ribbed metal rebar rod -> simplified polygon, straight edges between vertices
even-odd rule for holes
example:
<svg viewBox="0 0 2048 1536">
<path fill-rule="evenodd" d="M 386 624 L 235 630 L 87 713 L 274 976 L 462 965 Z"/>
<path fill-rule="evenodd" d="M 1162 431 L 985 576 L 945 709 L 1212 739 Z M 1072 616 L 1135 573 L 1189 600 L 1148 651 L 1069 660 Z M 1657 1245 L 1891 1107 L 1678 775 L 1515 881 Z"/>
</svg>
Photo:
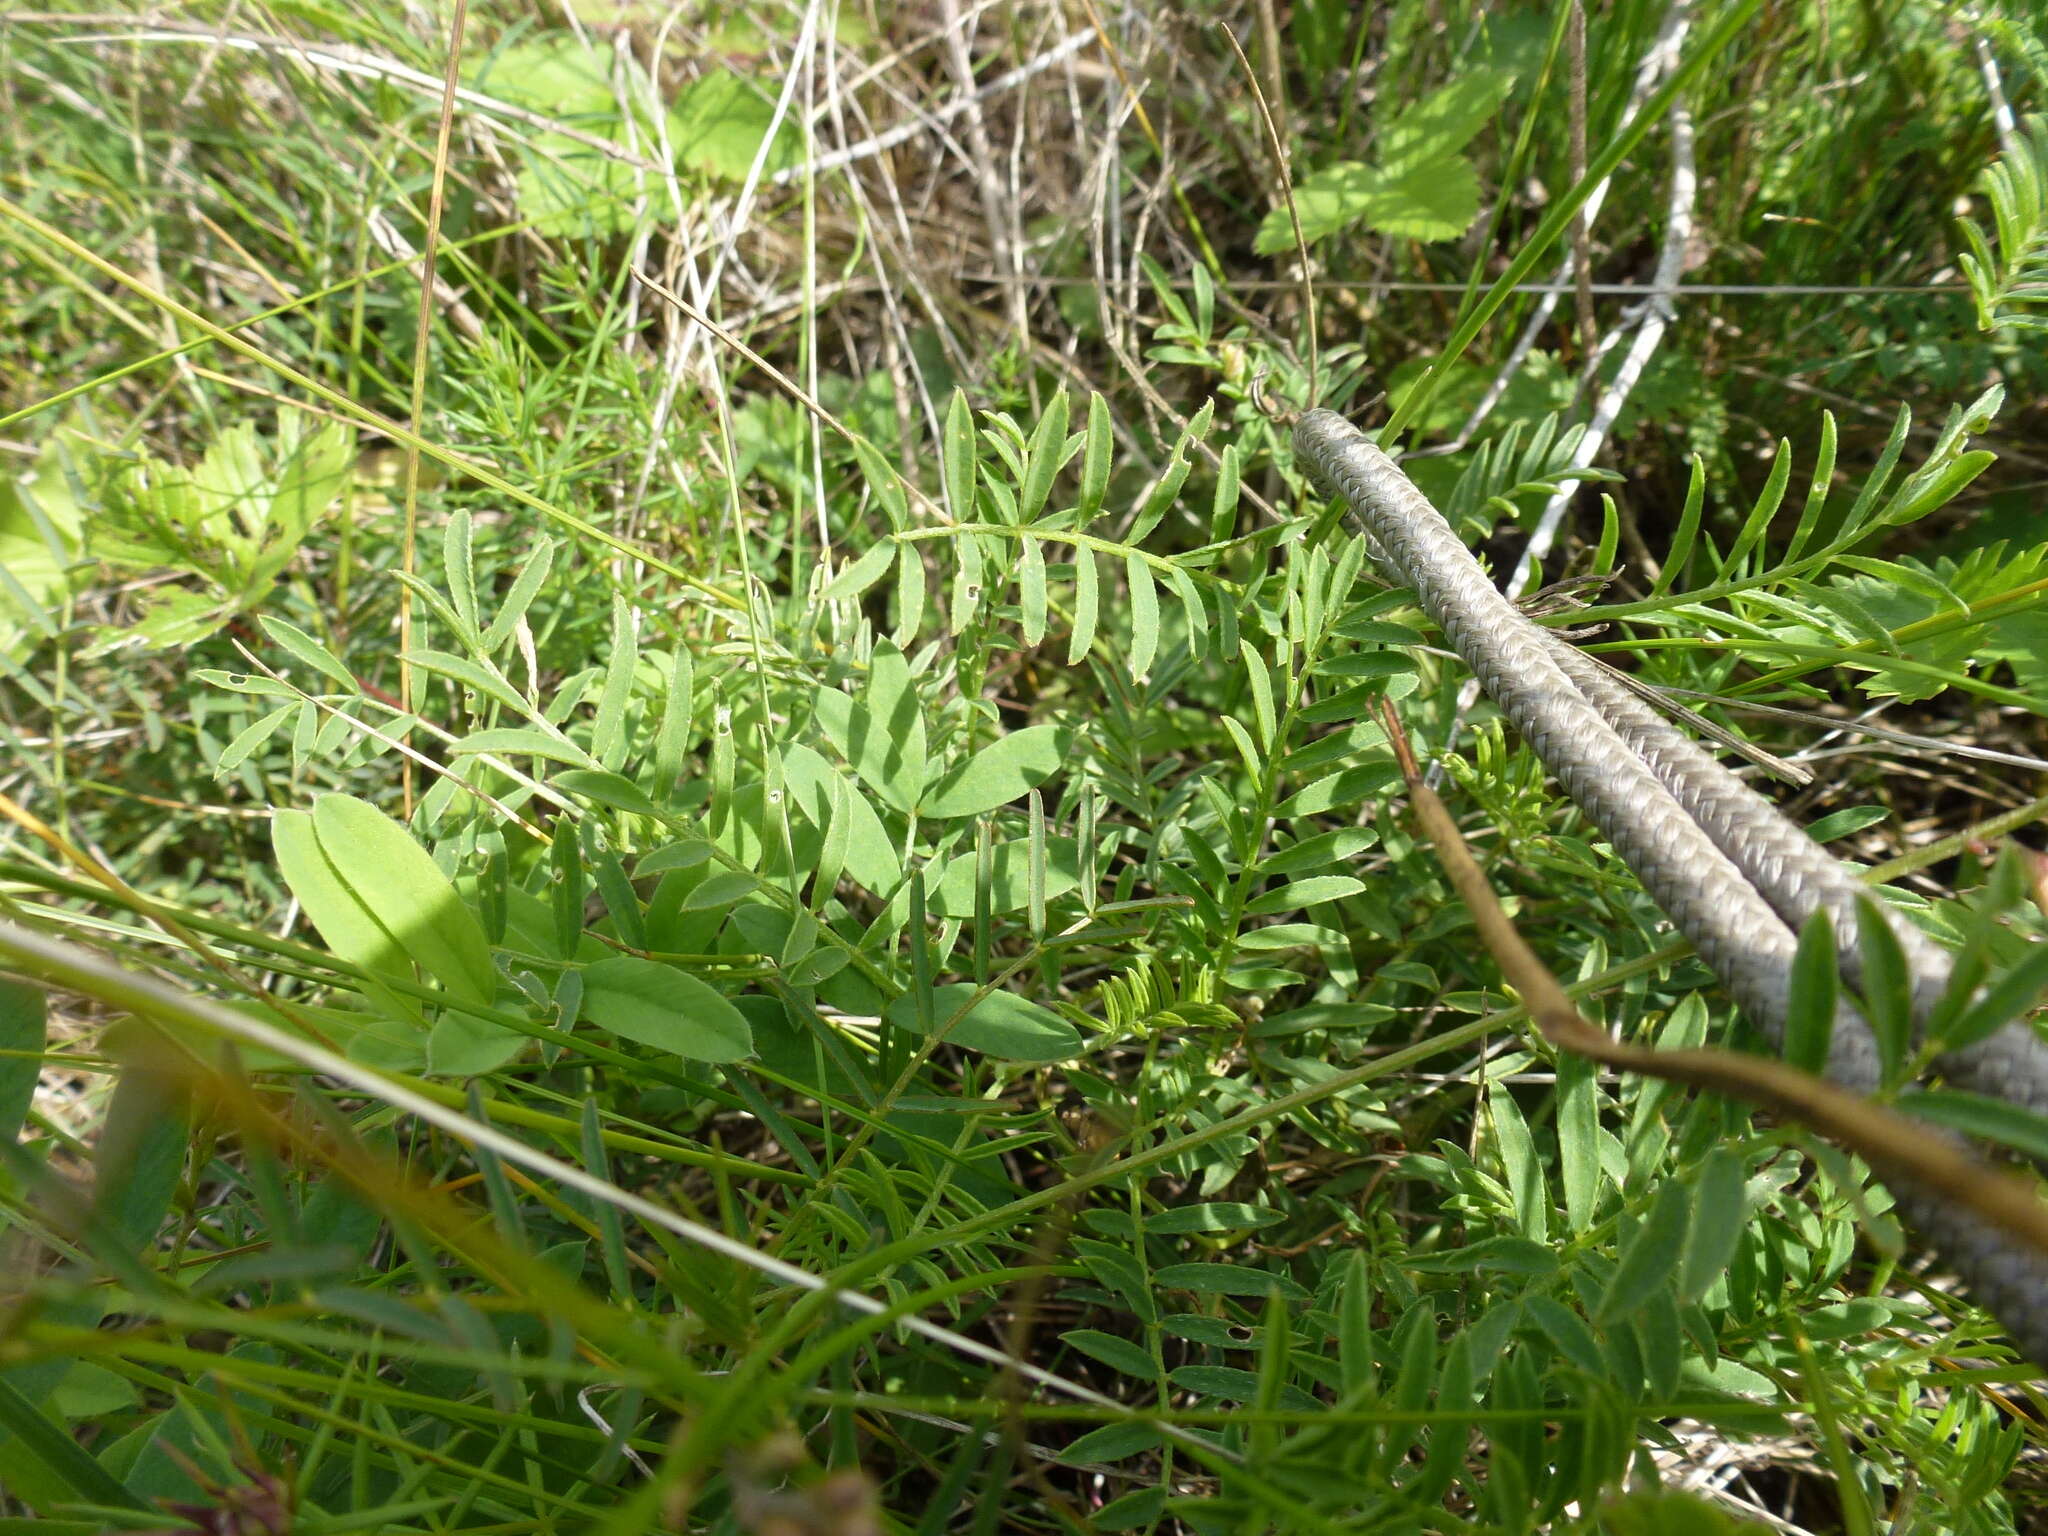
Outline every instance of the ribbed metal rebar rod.
<svg viewBox="0 0 2048 1536">
<path fill-rule="evenodd" d="M 1846 870 L 1775 808 L 1556 636 L 1531 622 L 1498 592 L 1441 515 L 1386 455 L 1336 413 L 1315 409 L 1294 430 L 1296 448 L 1318 482 L 1350 506 L 1495 703 L 1640 879 L 1647 891 L 1774 1044 L 1783 1040 L 1797 925 L 1823 906 L 1834 920 L 1845 966 L 1856 967 L 1857 884 Z M 2031 1360 L 2048 1366 L 2048 1261 L 2003 1233 L 1908 1184 L 1894 1191 L 1908 1220 L 1950 1260 Z M 2033 1107 L 2048 1108 L 2048 1052 L 2022 1022 L 1941 1064 L 1955 1080 Z M 1826 1075 L 1844 1087 L 1868 1092 L 1880 1084 L 1880 1058 L 1867 1023 L 1846 1003 L 1837 1011 Z M 1937 946 L 1895 916 L 1891 918 L 1913 974 L 1915 1015 L 1923 1020 L 1946 985 L 1949 963 Z"/>
</svg>

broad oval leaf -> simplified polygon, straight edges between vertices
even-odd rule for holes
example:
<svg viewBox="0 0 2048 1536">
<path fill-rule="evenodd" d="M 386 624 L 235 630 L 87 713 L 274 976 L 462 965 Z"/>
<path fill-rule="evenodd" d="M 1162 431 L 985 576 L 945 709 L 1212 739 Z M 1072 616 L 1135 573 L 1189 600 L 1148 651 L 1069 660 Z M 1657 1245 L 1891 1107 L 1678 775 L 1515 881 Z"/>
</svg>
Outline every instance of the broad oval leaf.
<svg viewBox="0 0 2048 1536">
<path fill-rule="evenodd" d="M 752 1027 L 732 1002 L 700 979 L 673 967 L 631 955 L 615 955 L 588 965 L 583 972 L 582 1018 L 606 1032 L 689 1060 L 731 1063 L 753 1054 Z"/>
<path fill-rule="evenodd" d="M 344 794 L 328 794 L 315 801 L 311 822 L 322 851 L 338 877 L 415 963 L 457 997 L 486 1006 L 496 997 L 497 979 L 481 924 L 434 861 L 405 828 L 368 803 Z"/>
<path fill-rule="evenodd" d="M 1058 1015 L 1015 994 L 998 990 L 983 998 L 947 1029 L 947 1023 L 979 989 L 974 983 L 956 983 L 935 988 L 930 996 L 931 1016 L 948 1041 L 1000 1059 L 1028 1063 L 1041 1063 L 1068 1060 L 1080 1054 L 1082 1042 L 1078 1031 Z M 907 993 L 890 1004 L 886 1011 L 890 1023 L 914 1031 L 917 1026 L 917 998 Z"/>
<path fill-rule="evenodd" d="M 987 812 L 1018 798 L 1044 782 L 1064 763 L 1068 737 L 1061 728 L 1047 725 L 1030 727 L 1000 737 L 942 776 L 919 807 L 920 814 L 931 819 L 970 816 Z"/>
</svg>

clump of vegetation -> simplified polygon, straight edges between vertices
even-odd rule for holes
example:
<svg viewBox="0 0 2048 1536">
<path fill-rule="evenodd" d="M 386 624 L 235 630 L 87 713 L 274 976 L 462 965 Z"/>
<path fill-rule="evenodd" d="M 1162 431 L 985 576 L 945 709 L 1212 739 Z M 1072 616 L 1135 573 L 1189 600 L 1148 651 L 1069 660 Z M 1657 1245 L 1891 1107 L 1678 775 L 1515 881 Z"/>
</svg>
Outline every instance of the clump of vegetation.
<svg viewBox="0 0 2048 1536">
<path fill-rule="evenodd" d="M 202 7 L 1 18 L 0 333 L 0 1194 L 11 1275 L 0 1338 L 0 1522 L 25 1530 L 801 1532 L 1589 1530 L 2022 1531 L 2045 1506 L 2038 1374 L 1899 1227 L 1865 1164 L 1796 1125 L 1557 1050 L 1532 1028 L 1408 812 L 1383 705 L 1419 744 L 1518 929 L 1597 1022 L 1656 1046 L 1753 1044 L 1738 1013 L 1295 462 L 1283 417 L 1321 403 L 1371 426 L 1508 585 L 1600 653 L 1805 779 L 1780 798 L 1980 975 L 2034 976 L 2041 877 L 1996 840 L 2047 816 L 2048 542 L 2039 521 L 2048 40 L 2035 22 L 1924 6 L 1358 6 L 765 8 L 577 0 L 566 7 Z M 1917 1111 L 2032 1158 L 2048 1150 L 2040 1116 L 1948 1092 Z"/>
</svg>

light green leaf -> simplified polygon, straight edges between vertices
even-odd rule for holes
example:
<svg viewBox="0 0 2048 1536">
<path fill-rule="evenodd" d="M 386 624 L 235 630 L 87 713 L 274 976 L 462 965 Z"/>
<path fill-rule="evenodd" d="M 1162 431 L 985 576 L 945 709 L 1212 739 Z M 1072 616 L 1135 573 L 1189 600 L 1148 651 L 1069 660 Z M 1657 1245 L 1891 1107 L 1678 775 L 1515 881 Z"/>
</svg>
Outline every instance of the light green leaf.
<svg viewBox="0 0 2048 1536">
<path fill-rule="evenodd" d="M 591 750 L 605 769 L 616 771 L 623 762 L 629 745 L 623 728 L 638 658 L 637 617 L 621 595 L 613 594 L 610 639 L 603 683 L 591 735 Z"/>
<path fill-rule="evenodd" d="M 883 792 L 892 805 L 905 810 L 916 803 L 927 782 L 928 765 L 924 716 L 914 680 L 901 650 L 885 640 L 875 647 L 863 700 L 865 723 L 856 715 L 849 755 L 857 772 Z"/>
<path fill-rule="evenodd" d="M 843 869 L 874 894 L 888 894 L 901 882 L 902 870 L 899 852 L 865 795 L 812 748 L 794 743 L 783 750 L 784 783 L 789 796 L 812 825 L 823 831 L 833 824 L 834 784 L 841 786 L 845 797 L 840 809 L 845 829 Z"/>
<path fill-rule="evenodd" d="M 640 787 L 627 778 L 615 773 L 582 769 L 573 769 L 554 776 L 552 781 L 557 787 L 579 799 L 636 814 L 654 816 L 659 814 L 659 809 Z"/>
<path fill-rule="evenodd" d="M 1037 540 L 1026 537 L 1019 552 L 1019 584 L 1020 636 L 1026 648 L 1034 648 L 1043 642 L 1047 627 L 1048 598 L 1046 573 L 1042 548 Z"/>
<path fill-rule="evenodd" d="M 1672 1179 L 1662 1182 L 1646 1216 L 1628 1240 L 1608 1284 L 1599 1309 L 1600 1322 L 1623 1319 L 1644 1305 L 1650 1292 L 1666 1284 L 1679 1262 L 1687 1236 L 1693 1193 L 1683 1181 Z"/>
<path fill-rule="evenodd" d="M 1270 915 L 1303 909 L 1314 904 L 1336 900 L 1363 891 L 1366 887 L 1362 880 L 1349 876 L 1315 876 L 1293 882 L 1276 890 L 1269 891 L 1251 900 L 1245 907 L 1246 915 Z"/>
<path fill-rule="evenodd" d="M 931 1017 L 947 1041 L 1000 1059 L 1026 1063 L 1044 1063 L 1069 1060 L 1081 1054 L 1081 1034 L 1060 1016 L 1015 994 L 998 990 L 983 998 L 947 1029 L 947 1024 L 979 989 L 973 983 L 956 983 L 935 988 L 930 995 Z M 889 1004 L 885 1015 L 897 1028 L 917 1029 L 917 998 L 907 993 Z"/>
<path fill-rule="evenodd" d="M 670 136 L 679 164 L 739 183 L 749 174 L 774 121 L 774 103 L 759 84 L 726 69 L 713 69 L 682 89 L 670 118 Z M 802 157 L 800 134 L 786 115 L 765 158 L 761 174 L 770 176 L 796 165 Z"/>
<path fill-rule="evenodd" d="M 496 997 L 497 977 L 480 924 L 434 861 L 403 827 L 370 804 L 346 795 L 328 793 L 315 802 L 311 821 L 321 849 L 337 876 L 423 971 L 459 998 L 488 1006 Z"/>
<path fill-rule="evenodd" d="M 1148 564 L 1140 554 L 1132 553 L 1125 558 L 1131 609 L 1131 640 L 1128 662 L 1133 678 L 1141 684 L 1148 679 L 1159 641 L 1159 622 L 1157 592 Z"/>
<path fill-rule="evenodd" d="M 502 756 L 533 756 L 583 769 L 597 769 L 596 761 L 578 745 L 546 731 L 530 727 L 502 727 L 476 731 L 445 748 L 450 755 L 487 753 Z"/>
<path fill-rule="evenodd" d="M 1344 862 L 1378 842 L 1378 833 L 1372 828 L 1340 828 L 1333 831 L 1309 837 L 1262 860 L 1258 867 L 1260 874 L 1269 876 L 1296 873 L 1324 868 Z"/>
<path fill-rule="evenodd" d="M 1511 71 L 1493 66 L 1462 70 L 1452 81 L 1415 104 L 1404 108 L 1383 124 L 1375 149 L 1380 167 L 1399 177 L 1457 154 L 1491 120 L 1514 83 Z"/>
<path fill-rule="evenodd" d="M 1163 1266 L 1153 1273 L 1153 1283 L 1160 1288 L 1191 1291 L 1203 1295 L 1252 1297 L 1263 1298 L 1274 1291 L 1289 1299 L 1306 1299 L 1309 1293 L 1289 1276 L 1273 1271 L 1219 1263 L 1183 1263 Z"/>
<path fill-rule="evenodd" d="M 883 578 L 893 566 L 900 546 L 893 539 L 883 539 L 845 566 L 819 593 L 818 602 L 847 601 L 858 597 Z"/>
<path fill-rule="evenodd" d="M 307 917 L 336 956 L 372 975 L 411 981 L 413 971 L 405 949 L 334 870 L 316 834 L 311 814 L 299 811 L 277 811 L 272 818 L 272 844 L 281 875 Z M 364 994 L 390 1018 L 426 1027 L 419 1006 L 374 980 L 361 983 Z"/>
<path fill-rule="evenodd" d="M 1067 665 L 1078 666 L 1084 660 L 1093 642 L 1099 614 L 1099 573 L 1093 550 L 1078 548 L 1073 552 L 1076 587 L 1073 627 L 1067 653 Z"/>
<path fill-rule="evenodd" d="M 1688 1301 L 1697 1300 L 1722 1276 L 1743 1234 L 1746 1216 L 1743 1166 L 1740 1157 L 1725 1148 L 1716 1148 L 1705 1157 L 1694 1180 L 1694 1211 L 1684 1245 L 1679 1274 L 1679 1296 Z"/>
<path fill-rule="evenodd" d="M 921 815 L 939 819 L 982 814 L 1018 798 L 1050 778 L 1064 763 L 1069 736 L 1061 728 L 1042 724 L 1001 736 L 941 777 L 918 808 Z"/>
<path fill-rule="evenodd" d="M 993 848 L 990 911 L 999 914 L 1022 910 L 1029 901 L 1030 845 L 1025 839 L 997 843 Z M 930 909 L 942 917 L 972 918 L 975 908 L 976 854 L 968 851 L 948 861 L 929 898 Z M 1071 838 L 1060 837 L 1047 839 L 1044 899 L 1052 900 L 1076 888 L 1079 878 L 1077 843 Z"/>
<path fill-rule="evenodd" d="M 730 1062 L 746 1058 L 754 1051 L 750 1024 L 732 1002 L 700 979 L 674 967 L 635 956 L 615 955 L 584 967 L 582 1017 L 604 1031 L 691 1061 Z"/>
</svg>

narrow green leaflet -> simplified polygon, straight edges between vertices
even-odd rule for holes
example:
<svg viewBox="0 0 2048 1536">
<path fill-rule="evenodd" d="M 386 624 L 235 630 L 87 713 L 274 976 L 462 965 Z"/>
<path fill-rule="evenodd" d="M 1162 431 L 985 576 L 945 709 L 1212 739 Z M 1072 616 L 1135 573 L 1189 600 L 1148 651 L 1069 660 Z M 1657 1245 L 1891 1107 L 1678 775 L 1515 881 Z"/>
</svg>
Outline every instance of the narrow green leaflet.
<svg viewBox="0 0 2048 1536">
<path fill-rule="evenodd" d="M 1601 1322 L 1623 1319 L 1643 1306 L 1650 1292 L 1666 1283 L 1679 1263 L 1687 1235 L 1693 1192 L 1682 1181 L 1668 1180 L 1660 1185 L 1648 1213 L 1625 1244 L 1598 1311 Z"/>
<path fill-rule="evenodd" d="M 1694 1179 L 1695 1207 L 1682 1252 L 1678 1287 L 1681 1298 L 1691 1302 L 1707 1292 L 1722 1275 L 1741 1238 L 1746 1218 L 1743 1164 L 1739 1156 L 1725 1148 L 1716 1148 L 1704 1159 Z"/>
<path fill-rule="evenodd" d="M 339 684 L 350 693 L 360 693 L 360 686 L 351 672 L 323 646 L 302 630 L 284 620 L 261 614 L 257 621 L 272 640 L 299 660 Z"/>
<path fill-rule="evenodd" d="M 1076 513 L 1078 526 L 1084 527 L 1100 512 L 1110 473 L 1112 458 L 1111 416 L 1106 402 L 1100 394 L 1091 394 L 1083 450 L 1083 464 Z"/>
<path fill-rule="evenodd" d="M 623 728 L 638 656 L 636 616 L 621 595 L 613 595 L 609 653 L 592 735 L 592 752 L 606 770 L 616 770 L 623 762 L 630 744 Z"/>
<path fill-rule="evenodd" d="M 1507 1083 L 1495 1081 L 1488 1085 L 1488 1103 L 1493 1115 L 1495 1134 L 1521 1234 L 1538 1244 L 1549 1241 L 1549 1200 L 1544 1174 L 1526 1121 Z"/>
<path fill-rule="evenodd" d="M 636 814 L 653 816 L 660 815 L 659 808 L 637 784 L 617 773 L 579 769 L 572 769 L 556 775 L 552 781 L 556 786 L 581 800 Z"/>
<path fill-rule="evenodd" d="M 956 522 L 975 522 L 976 447 L 972 413 L 964 393 L 956 390 L 950 402 L 944 426 L 941 462 L 942 485 L 948 511 Z"/>
<path fill-rule="evenodd" d="M 566 739 L 533 727 L 500 727 L 478 730 L 450 745 L 445 749 L 451 756 L 487 753 L 498 756 L 533 756 L 578 768 L 595 769 L 598 763 L 580 746 Z"/>
<path fill-rule="evenodd" d="M 481 638 L 481 647 L 487 654 L 494 651 L 511 637 L 544 583 L 551 567 L 555 548 L 553 541 L 541 537 L 528 555 L 492 622 Z"/>
<path fill-rule="evenodd" d="M 753 1053 L 752 1029 L 745 1016 L 726 997 L 698 978 L 668 965 L 630 955 L 615 955 L 584 967 L 582 1017 L 603 1031 L 690 1060 L 718 1063 L 742 1060 Z"/>
<path fill-rule="evenodd" d="M 1076 667 L 1085 659 L 1094 639 L 1099 613 L 1099 572 L 1094 552 L 1084 547 L 1074 550 L 1075 594 L 1074 621 L 1067 653 L 1067 665 Z"/>
<path fill-rule="evenodd" d="M 1832 924 L 1825 910 L 1820 908 L 1802 927 L 1792 967 L 1787 1010 L 1783 1055 L 1787 1063 L 1811 1073 L 1824 1073 L 1827 1064 L 1835 1019 L 1838 988 L 1836 953 Z"/>
<path fill-rule="evenodd" d="M 458 632 L 465 642 L 474 645 L 479 641 L 479 627 L 471 519 L 467 509 L 458 508 L 451 514 L 443 532 L 443 572 L 450 603 L 462 624 Z"/>
<path fill-rule="evenodd" d="M 899 546 L 894 539 L 883 539 L 846 565 L 819 593 L 819 602 L 847 601 L 859 597 L 884 577 L 895 563 Z"/>
<path fill-rule="evenodd" d="M 848 758 L 862 778 L 884 790 L 892 805 L 906 810 L 917 802 L 927 783 L 928 767 L 925 720 L 914 679 L 902 651 L 889 642 L 876 645 L 862 702 L 864 718 L 855 717 L 848 746 Z"/>
<path fill-rule="evenodd" d="M 1047 577 L 1042 549 L 1037 539 L 1026 537 L 1020 547 L 1018 574 L 1019 589 L 1020 633 L 1025 647 L 1035 647 L 1043 642 L 1047 628 L 1048 606 Z"/>
<path fill-rule="evenodd" d="M 1022 524 L 1036 523 L 1047 502 L 1053 483 L 1068 456 L 1067 435 L 1070 404 L 1063 388 L 1055 393 L 1032 433 L 1018 504 L 1018 521 Z"/>
<path fill-rule="evenodd" d="M 1132 553 L 1125 558 L 1131 608 L 1131 637 L 1128 662 L 1133 678 L 1141 684 L 1148 679 L 1159 641 L 1159 617 L 1156 587 L 1148 564 L 1140 554 Z"/>
</svg>

